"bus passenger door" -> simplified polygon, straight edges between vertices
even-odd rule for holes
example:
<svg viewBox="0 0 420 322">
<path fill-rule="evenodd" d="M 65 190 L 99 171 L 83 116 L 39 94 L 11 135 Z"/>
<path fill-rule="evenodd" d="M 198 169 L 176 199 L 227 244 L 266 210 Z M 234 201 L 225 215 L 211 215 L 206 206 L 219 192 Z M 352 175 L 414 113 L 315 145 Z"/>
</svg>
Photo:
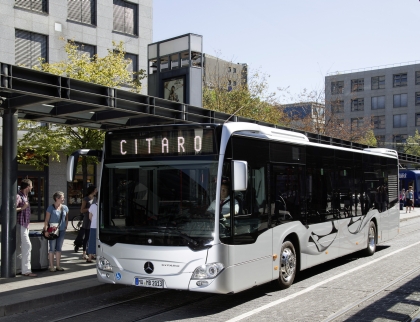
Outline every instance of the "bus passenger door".
<svg viewBox="0 0 420 322">
<path fill-rule="evenodd" d="M 231 205 L 231 217 L 234 210 L 235 214 L 231 220 L 233 235 L 232 239 L 233 243 L 229 250 L 230 260 L 230 264 L 235 266 L 234 281 L 234 288 L 236 292 L 244 289 L 271 281 L 272 277 L 272 231 L 268 226 L 268 215 L 266 204 L 265 166 L 254 168 L 250 167 L 248 163 L 248 175 L 249 181 L 247 190 L 234 192 L 234 203 L 240 207 L 235 211 Z"/>
</svg>

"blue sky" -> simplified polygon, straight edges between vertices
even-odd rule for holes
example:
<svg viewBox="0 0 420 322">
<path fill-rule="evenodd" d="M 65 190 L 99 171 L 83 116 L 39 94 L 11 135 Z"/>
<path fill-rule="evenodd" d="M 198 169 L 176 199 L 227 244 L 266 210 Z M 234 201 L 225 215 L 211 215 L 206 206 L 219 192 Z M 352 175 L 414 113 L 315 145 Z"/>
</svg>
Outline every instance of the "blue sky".
<svg viewBox="0 0 420 322">
<path fill-rule="evenodd" d="M 204 52 L 234 62 L 247 63 L 252 71 L 258 69 L 269 75 L 270 90 L 275 92 L 278 87 L 289 87 L 290 95 L 281 102 L 288 103 L 306 88 L 308 90 L 323 90 L 325 75 L 329 73 L 369 68 L 377 66 L 398 64 L 406 62 L 420 63 L 420 0 L 354 0 L 350 1 L 332 0 L 216 0 L 209 1 L 191 0 L 153 0 L 153 41 L 158 41 L 188 33 L 201 34 L 203 38 Z"/>
</svg>

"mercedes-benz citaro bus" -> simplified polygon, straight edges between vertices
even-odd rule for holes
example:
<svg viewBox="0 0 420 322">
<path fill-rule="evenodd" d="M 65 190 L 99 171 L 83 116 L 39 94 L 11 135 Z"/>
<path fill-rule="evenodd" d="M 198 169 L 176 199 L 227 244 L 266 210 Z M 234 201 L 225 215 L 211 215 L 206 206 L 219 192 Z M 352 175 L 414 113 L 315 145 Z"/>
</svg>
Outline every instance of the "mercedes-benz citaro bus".
<svg viewBox="0 0 420 322">
<path fill-rule="evenodd" d="M 392 149 L 372 149 L 358 150 L 310 142 L 304 134 L 243 122 L 222 124 L 194 124 L 153 126 L 110 131 L 106 133 L 103 151 L 79 150 L 68 159 L 68 180 L 72 181 L 80 155 L 98 155 L 101 160 L 101 167 L 97 240 L 97 275 L 100 282 L 107 283 L 217 293 L 235 293 L 277 279 L 280 288 L 287 288 L 292 284 L 297 272 L 359 250 L 371 255 L 376 251 L 376 245 L 396 236 L 399 228 L 398 179 L 398 154 Z"/>
</svg>

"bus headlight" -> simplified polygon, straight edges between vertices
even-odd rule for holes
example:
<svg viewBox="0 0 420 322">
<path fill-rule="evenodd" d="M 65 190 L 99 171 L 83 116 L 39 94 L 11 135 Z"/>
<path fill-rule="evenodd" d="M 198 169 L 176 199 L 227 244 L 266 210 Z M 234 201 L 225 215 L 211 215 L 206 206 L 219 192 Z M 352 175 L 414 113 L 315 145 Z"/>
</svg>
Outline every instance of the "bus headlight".
<svg viewBox="0 0 420 322">
<path fill-rule="evenodd" d="M 111 265 L 109 261 L 104 257 L 98 256 L 97 259 L 97 263 L 99 270 L 109 271 L 113 272 L 111 271 L 113 270 Z"/>
<path fill-rule="evenodd" d="M 223 264 L 219 263 L 209 263 L 211 264 L 202 265 L 196 268 L 194 272 L 193 271 L 192 279 L 212 279 L 216 277 L 224 268 Z"/>
</svg>

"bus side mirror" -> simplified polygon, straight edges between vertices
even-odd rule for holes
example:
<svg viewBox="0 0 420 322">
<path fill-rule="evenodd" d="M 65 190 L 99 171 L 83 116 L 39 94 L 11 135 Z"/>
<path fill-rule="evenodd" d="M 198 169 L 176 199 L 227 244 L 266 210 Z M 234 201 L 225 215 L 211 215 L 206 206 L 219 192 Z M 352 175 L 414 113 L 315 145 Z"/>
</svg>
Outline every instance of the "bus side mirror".
<svg viewBox="0 0 420 322">
<path fill-rule="evenodd" d="M 233 160 L 232 163 L 231 170 L 232 168 L 232 190 L 235 191 L 243 191 L 247 190 L 248 177 L 247 162 L 245 161 L 237 161 Z"/>
<path fill-rule="evenodd" d="M 83 155 L 90 156 L 96 156 L 100 162 L 102 158 L 102 150 L 81 149 L 76 151 L 72 153 L 68 159 L 67 164 L 67 181 L 69 182 L 73 182 L 77 169 L 78 162 L 79 156 Z"/>
</svg>

